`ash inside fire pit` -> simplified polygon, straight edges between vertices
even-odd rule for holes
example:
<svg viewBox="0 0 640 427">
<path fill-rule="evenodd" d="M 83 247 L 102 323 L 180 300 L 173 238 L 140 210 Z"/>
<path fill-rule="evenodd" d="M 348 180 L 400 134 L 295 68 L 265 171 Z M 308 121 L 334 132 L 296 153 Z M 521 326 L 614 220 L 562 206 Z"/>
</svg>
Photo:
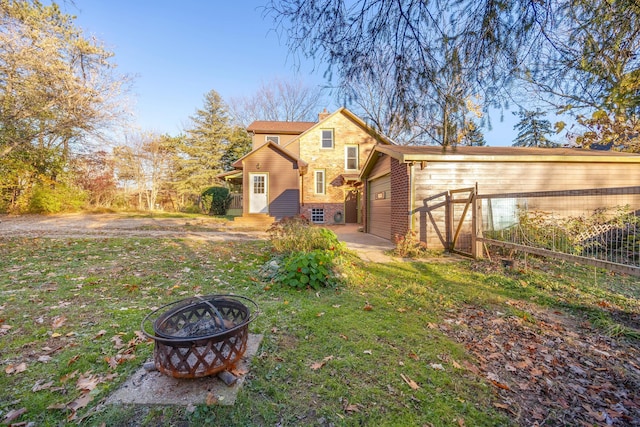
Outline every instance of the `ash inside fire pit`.
<svg viewBox="0 0 640 427">
<path fill-rule="evenodd" d="M 154 340 L 154 362 L 157 369 L 164 374 L 177 378 L 196 378 L 215 374 L 231 368 L 242 356 L 246 350 L 249 323 L 254 320 L 258 313 L 257 303 L 245 297 L 229 295 L 208 295 L 210 296 L 195 297 L 175 302 L 162 307 L 146 316 L 142 323 L 142 328 L 145 334 Z M 153 325 L 153 334 L 146 331 L 147 324 Z M 253 305 L 254 309 L 253 313 L 245 304 Z"/>
</svg>

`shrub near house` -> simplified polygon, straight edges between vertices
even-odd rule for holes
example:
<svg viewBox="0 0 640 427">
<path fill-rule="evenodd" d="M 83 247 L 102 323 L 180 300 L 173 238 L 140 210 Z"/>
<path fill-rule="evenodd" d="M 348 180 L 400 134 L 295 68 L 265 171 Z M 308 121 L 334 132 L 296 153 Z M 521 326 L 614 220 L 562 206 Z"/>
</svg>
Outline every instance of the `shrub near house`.
<svg viewBox="0 0 640 427">
<path fill-rule="evenodd" d="M 276 284 L 302 288 L 310 287 L 316 289 L 323 287 L 333 287 L 339 285 L 338 262 L 344 250 L 344 245 L 340 242 L 335 234 L 330 230 L 313 226 L 305 217 L 298 216 L 284 219 L 274 224 L 269 230 L 270 239 L 274 252 L 274 257 L 262 268 L 262 276 Z"/>
</svg>

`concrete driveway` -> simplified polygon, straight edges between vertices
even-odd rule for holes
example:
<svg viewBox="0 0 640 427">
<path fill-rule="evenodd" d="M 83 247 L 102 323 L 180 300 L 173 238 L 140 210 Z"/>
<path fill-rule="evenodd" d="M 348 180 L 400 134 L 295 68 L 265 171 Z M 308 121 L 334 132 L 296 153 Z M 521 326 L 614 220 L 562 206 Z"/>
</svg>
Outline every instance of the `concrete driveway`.
<svg viewBox="0 0 640 427">
<path fill-rule="evenodd" d="M 359 231 L 362 225 L 354 224 L 346 224 L 344 225 L 332 225 L 327 227 L 336 233 L 340 241 L 344 242 L 348 248 L 355 251 L 363 260 L 371 262 L 390 262 L 397 259 L 386 254 L 395 248 L 394 244 L 387 240 L 370 234 Z"/>
</svg>

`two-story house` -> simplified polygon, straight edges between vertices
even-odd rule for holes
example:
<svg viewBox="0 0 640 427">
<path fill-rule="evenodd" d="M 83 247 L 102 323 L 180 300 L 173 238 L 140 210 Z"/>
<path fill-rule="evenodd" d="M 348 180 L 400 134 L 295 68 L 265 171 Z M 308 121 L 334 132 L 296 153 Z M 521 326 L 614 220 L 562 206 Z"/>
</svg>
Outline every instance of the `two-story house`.
<svg viewBox="0 0 640 427">
<path fill-rule="evenodd" d="M 302 214 L 315 223 L 361 223 L 362 194 L 359 179 L 362 164 L 376 144 L 392 144 L 389 140 L 375 131 L 362 120 L 346 108 L 341 108 L 330 115 L 326 110 L 319 114 L 318 122 L 289 122 L 255 121 L 247 128 L 253 139 L 252 151 L 234 163 L 236 174 L 225 174 L 242 180 L 242 217 L 236 220 L 250 222 L 264 216 L 269 221 Z"/>
</svg>

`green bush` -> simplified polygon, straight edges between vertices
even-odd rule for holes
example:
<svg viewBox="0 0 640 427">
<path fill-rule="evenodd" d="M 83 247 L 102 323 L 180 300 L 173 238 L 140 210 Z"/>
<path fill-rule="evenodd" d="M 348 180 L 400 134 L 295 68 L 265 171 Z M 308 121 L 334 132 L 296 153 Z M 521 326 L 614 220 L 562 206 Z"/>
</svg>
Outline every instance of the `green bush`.
<svg viewBox="0 0 640 427">
<path fill-rule="evenodd" d="M 284 258 L 278 274 L 273 278 L 273 282 L 297 288 L 303 288 L 310 287 L 317 290 L 323 287 L 334 287 L 339 283 L 333 269 L 333 260 L 334 254 L 330 251 L 317 249 L 310 252 L 295 252 L 291 253 Z"/>
<path fill-rule="evenodd" d="M 313 226 L 309 220 L 302 216 L 285 218 L 273 224 L 268 231 L 271 243 L 274 249 L 278 253 L 309 252 L 317 249 L 341 252 L 344 250 L 344 246 L 339 240 L 335 233 L 329 229 Z"/>
<path fill-rule="evenodd" d="M 54 187 L 46 185 L 38 185 L 34 187 L 29 200 L 27 209 L 29 213 L 52 214 L 62 212 L 76 211 L 82 209 L 86 201 L 86 195 L 84 192 L 59 184 Z"/>
<path fill-rule="evenodd" d="M 270 261 L 262 268 L 262 274 L 265 279 L 296 288 L 304 288 L 309 287 L 315 289 L 338 286 L 339 281 L 336 272 L 336 261 L 344 252 L 344 244 L 339 241 L 335 233 L 328 229 L 314 226 L 309 220 L 302 216 L 297 216 L 284 219 L 274 224 L 268 231 L 274 254 Z"/>
<path fill-rule="evenodd" d="M 202 204 L 205 212 L 208 212 L 209 215 L 225 215 L 230 202 L 230 193 L 229 189 L 222 187 L 211 187 L 202 192 Z"/>
</svg>

